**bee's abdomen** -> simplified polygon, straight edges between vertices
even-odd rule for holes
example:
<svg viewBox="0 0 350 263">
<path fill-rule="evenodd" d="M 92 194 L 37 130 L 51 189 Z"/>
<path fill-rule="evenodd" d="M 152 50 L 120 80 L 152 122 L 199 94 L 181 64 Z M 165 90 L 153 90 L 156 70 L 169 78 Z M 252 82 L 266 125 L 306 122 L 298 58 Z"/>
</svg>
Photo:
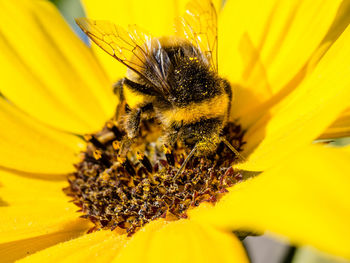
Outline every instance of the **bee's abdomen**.
<svg viewBox="0 0 350 263">
<path fill-rule="evenodd" d="M 164 125 L 168 127 L 175 124 L 180 123 L 184 125 L 197 122 L 204 119 L 208 119 L 217 118 L 224 119 L 227 113 L 229 101 L 228 95 L 223 93 L 208 99 L 198 102 L 190 102 L 187 106 L 179 107 L 174 107 L 169 109 L 162 112 L 162 120 Z"/>
</svg>

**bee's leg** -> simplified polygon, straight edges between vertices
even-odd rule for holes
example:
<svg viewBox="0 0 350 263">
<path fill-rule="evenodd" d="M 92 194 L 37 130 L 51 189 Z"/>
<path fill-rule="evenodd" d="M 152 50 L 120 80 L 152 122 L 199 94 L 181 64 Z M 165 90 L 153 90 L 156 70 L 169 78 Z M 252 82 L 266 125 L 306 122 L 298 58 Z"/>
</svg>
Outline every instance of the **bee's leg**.
<svg viewBox="0 0 350 263">
<path fill-rule="evenodd" d="M 124 82 L 124 78 L 123 78 L 118 81 L 118 82 L 114 84 L 113 89 L 114 94 L 116 95 L 119 101 L 116 109 L 115 119 L 118 121 L 120 119 L 120 115 L 122 114 L 124 102 L 125 98 L 124 100 L 123 88 Z"/>
<path fill-rule="evenodd" d="M 187 164 L 194 154 L 196 153 L 197 149 L 197 144 L 196 144 L 188 155 L 183 162 L 181 166 L 177 172 L 173 179 L 173 181 L 176 181 L 179 176 L 180 176 L 182 172 L 186 167 Z"/>
<path fill-rule="evenodd" d="M 128 138 L 132 139 L 136 137 L 137 137 L 139 130 L 141 119 L 141 115 L 142 111 L 141 108 L 137 108 L 139 109 L 134 109 L 130 111 L 127 115 L 126 119 L 125 126 L 127 133 Z"/>
<path fill-rule="evenodd" d="M 124 127 L 127 133 L 127 137 L 123 139 L 122 146 L 123 144 L 121 154 L 124 155 L 126 154 L 132 144 L 134 139 L 139 135 L 139 131 L 142 115 L 143 113 L 147 113 L 153 111 L 153 107 L 151 103 L 148 103 L 141 107 L 134 109 L 129 109 L 125 116 L 125 118 Z"/>
<path fill-rule="evenodd" d="M 238 158 L 243 162 L 247 161 L 246 160 L 231 144 L 227 141 L 225 137 L 221 137 L 221 141 L 224 142 L 224 143 Z"/>
<path fill-rule="evenodd" d="M 119 154 L 121 157 L 125 157 L 127 154 L 133 142 L 133 139 L 129 138 L 126 135 L 122 140 L 120 149 Z"/>
<path fill-rule="evenodd" d="M 141 112 L 142 114 L 141 108 L 137 108 L 132 110 L 126 114 L 124 126 L 127 134 L 126 135 L 123 139 L 121 145 L 120 156 L 125 156 L 130 148 L 133 142 L 133 141 L 137 136 L 138 135 L 141 118 Z"/>
<path fill-rule="evenodd" d="M 125 128 L 127 132 L 128 137 L 132 139 L 137 137 L 139 134 L 139 129 L 141 121 L 141 119 L 143 119 L 147 118 L 147 114 L 148 114 L 153 111 L 153 107 L 152 103 L 147 103 L 141 107 L 134 109 L 129 109 L 129 111 L 126 116 Z"/>
<path fill-rule="evenodd" d="M 173 147 L 177 141 L 179 137 L 180 131 L 182 126 L 182 122 L 181 124 L 173 123 L 166 130 L 166 132 L 163 138 L 163 141 L 169 146 Z"/>
</svg>

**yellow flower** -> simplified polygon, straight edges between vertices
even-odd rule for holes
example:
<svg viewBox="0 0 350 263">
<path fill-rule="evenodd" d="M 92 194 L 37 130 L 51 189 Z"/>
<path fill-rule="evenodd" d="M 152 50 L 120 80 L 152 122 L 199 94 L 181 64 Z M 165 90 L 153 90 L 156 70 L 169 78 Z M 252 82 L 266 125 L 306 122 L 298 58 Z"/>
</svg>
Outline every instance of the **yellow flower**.
<svg viewBox="0 0 350 263">
<path fill-rule="evenodd" d="M 162 220 L 151 222 L 131 237 L 108 231 L 101 231 L 85 234 L 93 225 L 87 220 L 81 219 L 76 207 L 62 191 L 67 185 L 65 174 L 75 171 L 72 164 L 78 162 L 78 152 L 86 147 L 79 136 L 100 129 L 105 121 L 113 114 L 116 103 L 111 88 L 112 83 L 123 75 L 125 69 L 93 46 L 92 51 L 73 34 L 53 6 L 45 0 L 0 1 L 1 92 L 4 96 L 0 100 L 0 183 L 0 259 L 5 262 L 22 259 L 33 262 L 63 261 L 80 262 L 84 260 L 107 262 L 248 262 L 242 247 L 231 231 L 240 229 L 274 233 L 288 238 L 297 245 L 308 244 L 330 253 L 349 258 L 350 230 L 349 166 L 350 156 L 349 149 L 335 149 L 313 144 L 316 139 L 349 136 L 350 63 L 350 48 L 349 5 L 339 0 L 269 1 L 227 1 L 219 16 L 219 73 L 235 84 L 232 118 L 237 118 L 246 130 L 243 155 L 250 158 L 238 168 L 251 171 L 264 171 L 259 176 L 235 186 L 214 206 L 204 205 L 192 210 L 188 219 L 169 222 Z M 170 33 L 173 17 L 181 13 L 185 4 L 181 1 L 168 2 L 155 0 L 147 1 L 130 0 L 124 2 L 108 0 L 99 1 L 85 0 L 88 17 L 107 19 L 121 25 L 137 23 L 157 35 Z"/>
</svg>

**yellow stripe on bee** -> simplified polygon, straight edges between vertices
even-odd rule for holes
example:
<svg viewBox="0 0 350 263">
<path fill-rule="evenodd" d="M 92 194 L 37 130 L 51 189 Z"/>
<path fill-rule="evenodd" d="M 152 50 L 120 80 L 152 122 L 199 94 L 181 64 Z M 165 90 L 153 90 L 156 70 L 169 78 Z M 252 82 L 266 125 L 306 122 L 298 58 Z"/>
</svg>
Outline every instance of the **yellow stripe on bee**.
<svg viewBox="0 0 350 263">
<path fill-rule="evenodd" d="M 138 106 L 144 102 L 147 96 L 140 93 L 132 90 L 126 85 L 124 85 L 123 88 L 123 93 L 126 102 L 131 109 L 137 108 Z"/>
<path fill-rule="evenodd" d="M 227 114 L 227 110 L 229 99 L 227 94 L 221 94 L 209 100 L 204 101 L 199 103 L 193 103 L 183 108 L 176 108 L 162 112 L 162 119 L 163 123 L 167 126 L 174 122 L 192 123 L 198 121 L 203 118 L 212 118 L 224 116 Z"/>
</svg>

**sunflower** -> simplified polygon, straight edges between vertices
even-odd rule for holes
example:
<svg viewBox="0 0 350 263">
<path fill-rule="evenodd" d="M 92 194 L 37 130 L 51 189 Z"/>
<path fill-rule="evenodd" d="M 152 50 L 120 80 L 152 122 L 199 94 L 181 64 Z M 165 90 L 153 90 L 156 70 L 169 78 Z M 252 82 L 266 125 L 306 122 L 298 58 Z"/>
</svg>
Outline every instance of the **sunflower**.
<svg viewBox="0 0 350 263">
<path fill-rule="evenodd" d="M 174 221 L 159 219 L 148 223 L 130 237 L 108 229 L 86 234 L 95 225 L 90 221 L 82 218 L 76 207 L 61 189 L 68 187 L 67 175 L 75 171 L 73 164 L 80 162 L 79 153 L 85 150 L 86 144 L 81 135 L 98 131 L 113 114 L 117 103 L 111 87 L 117 78 L 123 76 L 125 69 L 95 47 L 88 47 L 72 32 L 53 5 L 45 0 L 24 0 L 12 1 L 0 0 L 1 89 L 0 110 L 1 129 L 0 182 L 1 195 L 0 240 L 0 257 L 3 263 L 21 259 L 33 262 L 62 261 L 80 262 L 84 260 L 126 262 L 249 262 L 241 245 L 232 230 L 267 231 L 278 238 L 287 238 L 296 245 L 311 245 L 316 248 L 341 257 L 350 258 L 350 228 L 349 167 L 350 155 L 348 147 L 342 148 L 325 147 L 324 141 L 349 135 L 350 63 L 350 49 L 349 6 L 348 1 L 305 0 L 301 1 L 227 1 L 224 6 L 217 4 L 219 12 L 219 73 L 235 85 L 231 119 L 238 120 L 245 133 L 242 155 L 249 158 L 245 162 L 235 165 L 234 169 L 261 173 L 255 177 L 235 185 L 214 205 L 204 202 L 198 207 L 189 211 L 188 218 Z M 132 23 L 140 24 L 156 35 L 167 35 L 172 29 L 173 17 L 182 13 L 185 4 L 181 1 L 99 1 L 85 0 L 84 4 L 89 17 L 111 20 L 122 26 Z"/>
</svg>

